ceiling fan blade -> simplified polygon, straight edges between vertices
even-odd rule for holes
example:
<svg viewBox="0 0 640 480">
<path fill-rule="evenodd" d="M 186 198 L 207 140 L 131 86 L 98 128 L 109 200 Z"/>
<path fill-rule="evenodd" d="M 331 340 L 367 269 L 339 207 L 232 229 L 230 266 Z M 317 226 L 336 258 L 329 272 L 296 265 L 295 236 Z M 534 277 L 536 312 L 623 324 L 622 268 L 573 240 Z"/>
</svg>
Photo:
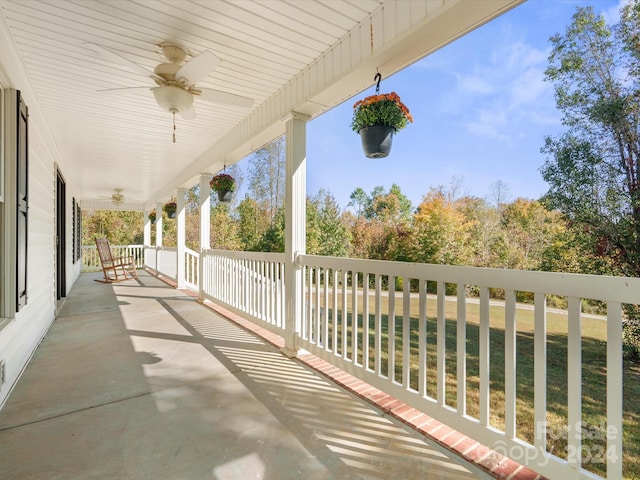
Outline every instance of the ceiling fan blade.
<svg viewBox="0 0 640 480">
<path fill-rule="evenodd" d="M 175 77 L 179 82 L 182 79 L 186 80 L 189 85 L 193 85 L 205 78 L 219 65 L 220 59 L 210 51 L 203 51 L 184 65 L 176 72 Z"/>
<path fill-rule="evenodd" d="M 99 54 L 102 58 L 127 68 L 130 70 L 148 77 L 152 76 L 154 74 L 140 65 L 124 57 L 112 50 L 106 47 L 90 42 L 83 43 L 86 47 Z"/>
<path fill-rule="evenodd" d="M 97 90 L 97 92 L 112 92 L 116 91 L 119 92 L 125 90 L 142 90 L 140 89 L 152 90 L 153 87 L 147 86 L 137 86 L 133 87 L 119 87 L 103 89 Z"/>
<path fill-rule="evenodd" d="M 192 104 L 188 110 L 181 112 L 180 113 L 183 119 L 188 120 L 195 119 L 196 117 L 196 113 L 195 108 Z"/>
<path fill-rule="evenodd" d="M 250 98 L 237 95 L 213 89 L 205 88 L 200 88 L 198 97 L 207 102 L 228 105 L 246 108 L 253 106 L 254 100 Z"/>
</svg>

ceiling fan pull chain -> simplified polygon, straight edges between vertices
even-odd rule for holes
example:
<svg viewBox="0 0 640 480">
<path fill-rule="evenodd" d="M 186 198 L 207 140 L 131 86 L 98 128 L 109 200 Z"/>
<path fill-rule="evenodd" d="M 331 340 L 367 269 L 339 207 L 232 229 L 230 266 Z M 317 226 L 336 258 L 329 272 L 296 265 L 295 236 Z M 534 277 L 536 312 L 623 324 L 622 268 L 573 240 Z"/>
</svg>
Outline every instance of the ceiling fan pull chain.
<svg viewBox="0 0 640 480">
<path fill-rule="evenodd" d="M 175 110 L 173 113 L 173 143 L 176 143 L 176 133 L 175 114 Z"/>
</svg>

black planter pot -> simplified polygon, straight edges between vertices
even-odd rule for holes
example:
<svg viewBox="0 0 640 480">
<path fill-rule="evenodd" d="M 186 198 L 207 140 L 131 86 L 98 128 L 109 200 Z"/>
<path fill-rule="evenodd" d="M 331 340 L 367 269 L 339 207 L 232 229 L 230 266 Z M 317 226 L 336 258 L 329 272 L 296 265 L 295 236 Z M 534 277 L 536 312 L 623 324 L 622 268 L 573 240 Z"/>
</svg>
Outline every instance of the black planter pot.
<svg viewBox="0 0 640 480">
<path fill-rule="evenodd" d="M 218 200 L 221 202 L 230 202 L 232 198 L 232 193 L 231 191 L 223 190 L 218 190 L 217 192 L 218 196 Z"/>
<path fill-rule="evenodd" d="M 382 158 L 387 157 L 391 149 L 393 137 L 395 130 L 393 127 L 378 125 L 373 125 L 375 126 L 366 127 L 359 130 L 360 138 L 361 136 L 362 147 L 366 157 L 371 158 Z"/>
</svg>

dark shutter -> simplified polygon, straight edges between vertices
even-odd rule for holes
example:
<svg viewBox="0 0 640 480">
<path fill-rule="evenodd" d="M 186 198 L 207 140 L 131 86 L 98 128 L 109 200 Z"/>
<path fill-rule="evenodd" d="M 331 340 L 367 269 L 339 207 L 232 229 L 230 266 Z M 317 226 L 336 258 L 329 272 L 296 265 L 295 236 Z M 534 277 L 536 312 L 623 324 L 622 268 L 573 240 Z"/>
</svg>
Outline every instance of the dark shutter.
<svg viewBox="0 0 640 480">
<path fill-rule="evenodd" d="M 17 140 L 18 145 L 17 152 L 18 156 L 17 161 L 17 226 L 16 230 L 17 236 L 16 272 L 17 288 L 16 287 L 17 298 L 16 307 L 18 311 L 27 304 L 27 267 L 28 227 L 28 110 L 18 91 L 18 117 Z"/>
<path fill-rule="evenodd" d="M 77 228 L 76 221 L 77 221 L 76 214 L 77 216 L 76 207 L 76 201 L 74 196 L 72 199 L 72 261 L 75 265 L 77 259 L 76 252 L 76 240 Z"/>
<path fill-rule="evenodd" d="M 81 208 L 78 202 L 76 205 L 76 260 L 80 260 L 82 257 L 82 215 Z"/>
</svg>

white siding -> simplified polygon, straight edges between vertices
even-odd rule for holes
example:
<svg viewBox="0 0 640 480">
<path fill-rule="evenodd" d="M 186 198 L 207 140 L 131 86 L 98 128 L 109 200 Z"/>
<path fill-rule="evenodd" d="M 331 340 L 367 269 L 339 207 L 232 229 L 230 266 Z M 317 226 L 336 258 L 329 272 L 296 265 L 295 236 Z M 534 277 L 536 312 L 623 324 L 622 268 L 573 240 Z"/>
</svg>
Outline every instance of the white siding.
<svg viewBox="0 0 640 480">
<path fill-rule="evenodd" d="M 0 407 L 4 404 L 10 392 L 41 340 L 54 320 L 56 312 L 55 286 L 56 270 L 55 259 L 55 168 L 56 162 L 64 175 L 64 165 L 57 157 L 55 145 L 51 140 L 42 115 L 33 99 L 28 84 L 23 84 L 9 73 L 14 69 L 0 58 L 0 85 L 21 90 L 29 109 L 29 201 L 27 278 L 28 286 L 28 304 L 12 318 L 0 322 L 0 361 L 5 362 L 5 382 L 0 388 Z M 72 264 L 72 226 L 71 199 L 73 195 L 73 186 L 67 183 L 67 291 L 71 288 L 79 273 L 79 267 Z M 2 275 L 2 282 L 7 282 L 7 275 Z"/>
</svg>

